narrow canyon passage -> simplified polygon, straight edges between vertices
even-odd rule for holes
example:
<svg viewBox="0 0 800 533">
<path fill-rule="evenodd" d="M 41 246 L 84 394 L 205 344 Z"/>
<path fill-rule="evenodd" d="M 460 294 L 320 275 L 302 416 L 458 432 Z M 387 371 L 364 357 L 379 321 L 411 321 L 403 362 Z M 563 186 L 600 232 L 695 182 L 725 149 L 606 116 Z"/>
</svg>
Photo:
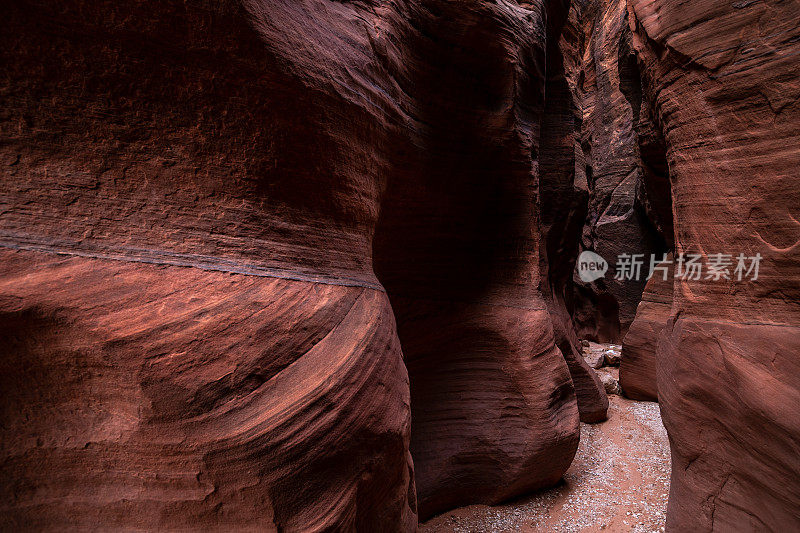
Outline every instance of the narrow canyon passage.
<svg viewBox="0 0 800 533">
<path fill-rule="evenodd" d="M 0 531 L 265 531 L 274 533 L 517 531 L 723 532 L 800 531 L 800 27 L 798 0 L 163 0 L 156 2 L 10 0 L 0 38 Z"/>
<path fill-rule="evenodd" d="M 578 451 L 562 482 L 555 487 L 496 506 L 475 505 L 456 509 L 438 516 L 420 525 L 421 533 L 511 532 L 623 532 L 647 533 L 663 531 L 669 490 L 670 460 L 668 437 L 662 423 L 657 403 L 631 400 L 622 396 L 610 395 L 608 421 L 596 424 L 581 423 L 581 438 Z"/>
</svg>

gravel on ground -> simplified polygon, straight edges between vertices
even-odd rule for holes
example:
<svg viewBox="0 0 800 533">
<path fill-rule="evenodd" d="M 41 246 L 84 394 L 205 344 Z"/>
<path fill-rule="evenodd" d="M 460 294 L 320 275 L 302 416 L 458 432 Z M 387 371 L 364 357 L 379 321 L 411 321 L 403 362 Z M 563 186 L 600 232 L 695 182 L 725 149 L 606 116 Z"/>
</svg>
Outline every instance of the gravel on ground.
<svg viewBox="0 0 800 533">
<path fill-rule="evenodd" d="M 669 489 L 670 461 L 669 445 L 657 403 L 632 401 L 620 396 L 610 395 L 609 420 L 599 424 L 581 424 L 581 441 L 575 458 L 559 486 L 496 506 L 475 505 L 457 509 L 436 517 L 420 525 L 421 533 L 504 532 L 512 531 L 531 532 L 624 532 L 647 533 L 664 531 L 666 507 Z"/>
</svg>

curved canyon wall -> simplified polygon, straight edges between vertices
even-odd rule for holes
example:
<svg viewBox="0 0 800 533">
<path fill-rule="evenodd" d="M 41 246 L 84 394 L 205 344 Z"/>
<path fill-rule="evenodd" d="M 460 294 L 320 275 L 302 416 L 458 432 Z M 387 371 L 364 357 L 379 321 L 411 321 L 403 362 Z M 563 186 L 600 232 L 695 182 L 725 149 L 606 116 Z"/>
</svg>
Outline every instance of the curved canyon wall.
<svg viewBox="0 0 800 533">
<path fill-rule="evenodd" d="M 623 341 L 621 362 L 619 372 L 619 383 L 626 397 L 637 400 L 658 401 L 658 393 L 656 369 L 656 354 L 660 336 L 672 313 L 674 273 L 674 257 L 669 253 L 666 262 L 658 264 L 660 268 L 666 269 L 666 273 L 659 270 L 648 281 L 637 309 L 636 316 Z"/>
<path fill-rule="evenodd" d="M 390 298 L 411 382 L 412 412 L 411 452 L 415 465 L 420 518 L 473 502 L 495 503 L 521 493 L 556 483 L 571 461 L 577 442 L 577 419 L 604 420 L 608 402 L 590 370 L 575 363 L 574 351 L 563 355 L 554 341 L 553 322 L 542 289 L 548 285 L 540 270 L 540 222 L 537 189 L 546 177 L 539 167 L 541 123 L 545 99 L 546 27 L 545 5 L 529 5 L 525 9 L 503 4 L 426 2 L 423 11 L 410 13 L 410 23 L 418 32 L 404 37 L 407 53 L 403 61 L 411 68 L 403 89 L 414 98 L 410 112 L 416 121 L 408 131 L 412 143 L 401 146 L 384 195 L 374 241 L 374 267 Z"/>
<path fill-rule="evenodd" d="M 602 342 L 621 342 L 631 324 L 646 282 L 645 278 L 651 253 L 659 257 L 673 246 L 671 205 L 666 154 L 660 130 L 653 122 L 650 101 L 643 97 L 638 63 L 631 45 L 627 8 L 624 0 L 573 3 L 582 39 L 582 46 L 576 50 L 577 69 L 574 90 L 582 111 L 580 147 L 584 165 L 583 174 L 589 194 L 582 231 L 579 240 L 579 251 L 591 250 L 609 262 L 609 273 L 601 279 L 588 283 L 575 277 L 572 314 L 579 337 Z M 615 280 L 617 258 L 622 254 L 642 254 L 645 258 L 643 277 L 635 280 Z"/>
<path fill-rule="evenodd" d="M 97 528 L 413 531 L 419 520 L 461 504 L 497 502 L 559 481 L 578 445 L 579 421 L 605 420 L 608 402 L 600 382 L 581 357 L 579 338 L 638 341 L 643 357 L 623 359 L 621 372 L 659 400 L 672 445 L 673 471 L 667 527 L 671 530 L 769 530 L 797 524 L 800 511 L 798 325 L 800 321 L 798 162 L 797 3 L 671 4 L 647 0 L 515 2 L 207 0 L 115 3 L 93 0 L 10 2 L 2 44 L 0 176 L 0 338 L 2 342 L 2 529 Z M 673 248 L 677 253 L 761 255 L 759 280 L 678 280 L 670 307 L 667 288 L 652 287 L 644 294 L 664 294 L 664 305 L 648 316 L 645 301 L 631 326 L 645 283 L 612 280 L 617 253 L 659 254 Z M 587 284 L 572 274 L 581 250 L 595 250 L 612 263 L 606 279 Z"/>
<path fill-rule="evenodd" d="M 576 336 L 562 323 L 558 343 L 554 317 L 569 316 L 551 296 L 551 281 L 542 271 L 539 187 L 546 179 L 539 167 L 548 35 L 558 35 L 546 12 L 566 14 L 567 5 L 427 2 L 372 3 L 246 1 L 126 3 L 73 0 L 64 3 L 12 2 L 3 36 L 2 202 L 0 229 L 2 249 L 1 334 L 4 340 L 2 454 L 3 527 L 198 528 L 308 530 L 414 530 L 418 517 L 472 502 L 492 503 L 557 482 L 570 463 L 578 442 L 578 421 L 604 419 L 608 399 L 593 374 L 572 349 Z"/>
<path fill-rule="evenodd" d="M 583 117 L 583 103 L 577 88 L 581 71 L 580 51 L 585 44 L 585 36 L 580 23 L 582 7 L 576 3 L 552 2 L 547 5 L 547 33 L 544 113 L 541 120 L 539 151 L 539 190 L 538 201 L 534 207 L 539 216 L 541 228 L 541 239 L 539 250 L 540 291 L 544 298 L 552 320 L 555 343 L 566 359 L 573 380 L 582 422 L 597 422 L 605 420 L 608 402 L 598 377 L 588 366 L 582 356 L 578 336 L 572 317 L 575 305 L 573 272 L 588 202 L 588 192 L 585 173 L 586 158 L 581 147 L 581 132 Z"/>
<path fill-rule="evenodd" d="M 3 528 L 197 529 L 322 530 L 340 528 L 413 530 L 417 522 L 410 440 L 410 400 L 407 374 L 388 297 L 371 269 L 372 237 L 401 110 L 374 78 L 381 65 L 358 21 L 359 10 L 337 4 L 201 2 L 75 2 L 12 4 L 3 36 L 2 254 L 3 420 L 2 428 Z M 400 21 L 400 13 L 390 13 L 384 24 Z"/>
<path fill-rule="evenodd" d="M 658 396 L 672 451 L 672 476 L 666 529 L 673 531 L 756 531 L 794 529 L 800 524 L 800 416 L 794 406 L 800 405 L 800 199 L 800 103 L 800 84 L 796 73 L 800 48 L 800 5 L 796 2 L 674 3 L 631 0 L 629 5 L 634 45 L 642 61 L 646 95 L 653 103 L 667 146 L 675 219 L 676 253 L 700 254 L 706 264 L 716 254 L 733 255 L 728 279 L 677 279 L 675 285 L 672 315 L 658 342 L 656 366 Z M 761 258 L 757 280 L 752 272 L 740 281 L 735 273 L 738 255 Z"/>
</svg>

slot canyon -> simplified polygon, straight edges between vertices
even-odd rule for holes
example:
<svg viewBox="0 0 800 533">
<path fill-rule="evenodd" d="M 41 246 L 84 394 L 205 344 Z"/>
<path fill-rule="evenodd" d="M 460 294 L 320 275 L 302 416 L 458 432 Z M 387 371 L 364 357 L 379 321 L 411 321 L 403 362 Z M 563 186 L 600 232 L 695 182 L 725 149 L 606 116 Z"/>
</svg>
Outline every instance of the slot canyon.
<svg viewBox="0 0 800 533">
<path fill-rule="evenodd" d="M 747 532 L 800 530 L 800 2 L 794 0 L 142 0 L 8 0 L 0 50 L 0 377 L 2 395 L 0 531 L 592 531 Z M 592 256 L 606 271 L 586 277 L 580 258 Z M 634 496 L 650 513 L 638 523 Z"/>
</svg>

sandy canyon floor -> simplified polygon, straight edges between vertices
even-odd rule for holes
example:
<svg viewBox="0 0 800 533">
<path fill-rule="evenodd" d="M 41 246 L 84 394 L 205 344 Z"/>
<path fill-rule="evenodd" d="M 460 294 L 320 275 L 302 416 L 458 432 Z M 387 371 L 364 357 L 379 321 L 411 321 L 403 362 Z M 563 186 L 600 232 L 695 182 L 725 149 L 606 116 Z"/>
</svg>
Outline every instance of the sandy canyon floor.
<svg viewBox="0 0 800 533">
<path fill-rule="evenodd" d="M 421 525 L 422 533 L 503 532 L 511 531 L 534 532 L 663 532 L 669 488 L 670 456 L 667 434 L 662 424 L 658 403 L 633 401 L 611 394 L 608 421 L 594 425 L 582 424 L 580 445 L 573 463 L 559 486 L 498 506 L 478 505 L 457 509 L 436 517 Z"/>
</svg>

